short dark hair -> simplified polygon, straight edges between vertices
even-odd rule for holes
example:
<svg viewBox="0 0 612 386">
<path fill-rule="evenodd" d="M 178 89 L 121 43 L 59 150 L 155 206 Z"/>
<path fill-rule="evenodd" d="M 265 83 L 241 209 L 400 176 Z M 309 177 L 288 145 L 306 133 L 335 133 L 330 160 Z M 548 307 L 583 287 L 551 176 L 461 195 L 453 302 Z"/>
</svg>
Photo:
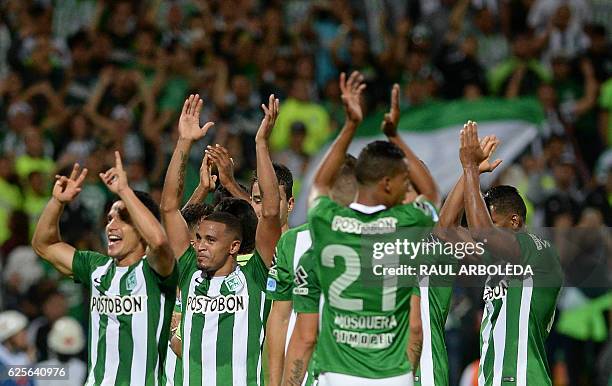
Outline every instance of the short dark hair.
<svg viewBox="0 0 612 386">
<path fill-rule="evenodd" d="M 402 167 L 402 163 L 405 156 L 401 149 L 393 143 L 379 140 L 369 143 L 360 153 L 355 166 L 355 176 L 358 183 L 363 185 L 377 182 L 384 177 L 397 175 L 400 171 Z"/>
<path fill-rule="evenodd" d="M 242 227 L 242 241 L 240 249 L 238 253 L 243 254 L 251 253 L 255 248 L 255 238 L 258 222 L 257 216 L 253 208 L 250 203 L 242 199 L 236 198 L 226 198 L 219 203 L 214 209 L 216 211 L 230 213 L 239 219 Z"/>
<path fill-rule="evenodd" d="M 218 185 L 213 193 L 213 197 L 211 205 L 214 207 L 218 205 L 223 199 L 229 198 L 233 198 L 233 196 L 223 185 L 219 184 Z M 248 188 L 244 185 L 240 183 L 237 184 L 245 191 L 245 192 L 250 194 Z"/>
<path fill-rule="evenodd" d="M 286 195 L 286 199 L 289 200 L 293 195 L 293 177 L 291 172 L 288 167 L 282 164 L 278 163 L 273 163 L 273 167 L 278 181 L 279 186 L 283 187 Z M 257 182 L 257 176 L 258 175 L 254 174 L 253 179 L 251 183 L 251 191 L 254 183 Z"/>
<path fill-rule="evenodd" d="M 135 190 L 134 193 L 136 196 L 143 204 L 154 216 L 158 221 L 161 221 L 160 209 L 159 206 L 153 198 L 149 193 L 143 191 Z"/>
<path fill-rule="evenodd" d="M 242 241 L 243 235 L 242 230 L 242 226 L 239 219 L 231 213 L 219 211 L 213 211 L 212 213 L 204 218 L 204 221 L 210 221 L 220 223 L 225 225 L 229 231 L 233 232 L 238 240 Z"/>
<path fill-rule="evenodd" d="M 181 214 L 190 229 L 194 227 L 206 216 L 212 213 L 213 209 L 210 205 L 203 203 L 196 203 L 187 205 L 181 210 Z"/>
<path fill-rule="evenodd" d="M 484 195 L 484 199 L 488 210 L 491 206 L 495 207 L 495 210 L 501 214 L 517 214 L 524 220 L 525 220 L 527 212 L 526 206 L 518 191 L 515 187 L 507 185 L 501 185 L 490 188 Z"/>
</svg>

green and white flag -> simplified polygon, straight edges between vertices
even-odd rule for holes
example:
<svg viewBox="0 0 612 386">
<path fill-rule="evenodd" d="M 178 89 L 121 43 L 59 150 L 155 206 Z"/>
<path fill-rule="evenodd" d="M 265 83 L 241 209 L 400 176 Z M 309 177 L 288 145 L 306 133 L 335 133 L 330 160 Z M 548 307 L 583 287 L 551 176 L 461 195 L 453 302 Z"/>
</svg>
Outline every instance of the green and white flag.
<svg viewBox="0 0 612 386">
<path fill-rule="evenodd" d="M 495 156 L 504 160 L 497 173 L 483 175 L 483 185 L 489 185 L 503 168 L 509 165 L 538 137 L 540 125 L 544 118 L 544 114 L 537 100 L 530 98 L 512 99 L 482 98 L 475 101 L 460 100 L 447 102 L 433 102 L 425 105 L 404 110 L 401 115 L 399 130 L 403 138 L 419 158 L 423 160 L 431 172 L 443 195 L 448 193 L 461 173 L 461 167 L 459 159 L 459 132 L 465 122 L 472 120 L 478 122 L 478 129 L 481 136 L 494 134 L 502 141 Z M 383 112 L 367 116 L 358 129 L 348 152 L 356 156 L 370 141 L 386 139 L 380 130 Z M 292 225 L 305 223 L 308 188 L 301 191 L 291 219 Z M 329 148 L 329 143 L 312 160 L 303 183 L 304 187 L 310 186 L 314 173 L 322 158 Z"/>
</svg>

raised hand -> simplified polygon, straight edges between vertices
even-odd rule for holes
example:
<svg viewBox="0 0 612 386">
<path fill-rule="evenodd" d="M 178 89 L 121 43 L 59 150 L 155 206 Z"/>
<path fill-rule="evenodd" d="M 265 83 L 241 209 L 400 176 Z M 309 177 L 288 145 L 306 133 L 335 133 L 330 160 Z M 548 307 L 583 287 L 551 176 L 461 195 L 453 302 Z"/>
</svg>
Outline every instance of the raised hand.
<svg viewBox="0 0 612 386">
<path fill-rule="evenodd" d="M 391 107 L 389 112 L 384 115 L 383 121 L 381 124 L 381 128 L 384 134 L 388 137 L 393 137 L 397 136 L 397 128 L 399 121 L 400 115 L 399 98 L 400 88 L 397 83 L 393 85 L 391 96 Z"/>
<path fill-rule="evenodd" d="M 100 178 L 110 191 L 118 195 L 125 190 L 129 188 L 127 179 L 127 175 L 124 169 L 122 164 L 122 160 L 119 152 L 115 150 L 115 167 L 111 168 L 104 173 L 99 173 Z"/>
<path fill-rule="evenodd" d="M 207 191 L 211 191 L 215 190 L 217 178 L 217 176 L 212 174 L 213 162 L 209 155 L 205 152 L 200 168 L 199 176 L 200 178 L 199 183 L 200 187 L 207 190 Z"/>
<path fill-rule="evenodd" d="M 478 139 L 477 125 L 473 121 L 469 121 L 460 132 L 460 159 L 463 167 L 465 168 L 479 165 L 486 160 L 486 156 L 483 150 L 480 146 Z"/>
<path fill-rule="evenodd" d="M 264 103 L 261 106 L 264 112 L 264 117 L 257 132 L 256 137 L 256 141 L 268 141 L 275 123 L 278 116 L 279 110 L 279 100 L 273 94 L 269 96 L 268 107 Z"/>
<path fill-rule="evenodd" d="M 75 163 L 69 177 L 57 175 L 55 176 L 56 180 L 53 189 L 52 196 L 61 203 L 64 204 L 71 202 L 81 191 L 81 187 L 84 181 L 88 171 L 85 167 L 81 172 L 79 163 Z"/>
<path fill-rule="evenodd" d="M 219 175 L 219 179 L 221 184 L 226 187 L 234 180 L 234 175 L 233 162 L 227 149 L 217 144 L 216 146 L 208 146 L 206 153 L 209 158 L 216 165 Z"/>
<path fill-rule="evenodd" d="M 203 103 L 198 94 L 192 94 L 185 100 L 179 120 L 179 124 L 178 126 L 180 138 L 192 141 L 196 141 L 205 136 L 208 131 L 214 124 L 213 122 L 208 122 L 202 127 L 200 127 L 200 113 L 203 107 Z"/>
<path fill-rule="evenodd" d="M 354 71 L 347 80 L 345 72 L 340 74 L 340 81 L 341 97 L 347 118 L 351 122 L 358 125 L 363 119 L 363 114 L 360 102 L 362 92 L 366 87 L 363 76 L 359 72 Z"/>
<path fill-rule="evenodd" d="M 479 164 L 479 171 L 481 174 L 484 173 L 491 172 L 497 168 L 502 161 L 501 159 L 498 159 L 492 162 L 491 163 L 491 158 L 496 149 L 500 142 L 496 136 L 492 135 L 490 136 L 485 136 L 480 142 L 480 146 L 482 150 L 485 155 L 486 159 Z"/>
</svg>

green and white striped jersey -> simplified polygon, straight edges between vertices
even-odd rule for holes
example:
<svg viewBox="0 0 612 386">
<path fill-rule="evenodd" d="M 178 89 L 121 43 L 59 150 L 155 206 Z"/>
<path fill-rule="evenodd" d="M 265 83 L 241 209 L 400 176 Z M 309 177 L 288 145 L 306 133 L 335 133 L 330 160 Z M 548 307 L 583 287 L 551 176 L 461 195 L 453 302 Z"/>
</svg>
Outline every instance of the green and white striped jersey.
<svg viewBox="0 0 612 386">
<path fill-rule="evenodd" d="M 423 336 L 422 350 L 419 367 L 415 379 L 415 385 L 428 386 L 442 386 L 449 385 L 449 373 L 448 356 L 445 341 L 445 326 L 450 309 L 454 280 L 454 275 L 439 275 L 419 276 L 419 287 L 417 291 L 420 296 L 420 306 Z M 426 264 L 453 267 L 453 272 L 457 272 L 458 260 L 453 256 L 438 255 L 440 256 L 423 256 L 419 264 Z"/>
<path fill-rule="evenodd" d="M 262 353 L 266 322 L 269 312 L 270 302 L 266 300 L 265 291 L 268 269 L 256 251 L 244 266 L 237 266 L 234 272 L 228 276 L 206 277 L 196 264 L 195 250 L 190 246 L 179 260 L 181 293 L 183 310 L 181 324 L 183 371 L 183 385 L 263 385 Z"/>
<path fill-rule="evenodd" d="M 163 383 L 167 386 L 182 385 L 182 361 L 174 352 L 171 348 L 168 341 L 168 346 L 166 359 L 163 378 Z M 174 308 L 174 313 L 182 313 L 181 300 L 179 296 L 177 296 L 176 301 Z"/>
<path fill-rule="evenodd" d="M 292 301 L 292 293 L 294 286 L 294 273 L 301 256 L 306 252 L 311 245 L 310 229 L 307 223 L 294 228 L 290 229 L 284 233 L 278 241 L 272 266 L 269 272 L 267 284 L 267 298 L 272 300 L 283 301 Z M 287 349 L 295 324 L 296 316 L 295 310 L 292 310 L 287 331 L 286 346 Z"/>
<path fill-rule="evenodd" d="M 379 274 L 386 262 L 399 269 L 402 262 L 409 263 L 410 257 L 393 253 L 394 260 L 377 257 L 376 248 L 382 245 L 380 240 L 388 240 L 390 248 L 400 236 L 408 243 L 416 243 L 429 234 L 434 223 L 432 211 L 418 202 L 387 208 L 383 206 L 369 207 L 354 203 L 348 208 L 337 204 L 328 197 L 322 196 L 317 198 L 309 213 L 316 276 L 320 284 L 324 299 L 319 335 L 316 348 L 317 368 L 321 373 L 327 372 L 343 374 L 364 378 L 381 379 L 404 375 L 411 370 L 406 354 L 409 324 L 410 298 L 416 285 L 416 276 L 410 282 L 400 283 L 397 275 Z"/>
<path fill-rule="evenodd" d="M 118 267 L 111 257 L 91 251 L 75 251 L 72 268 L 74 280 L 88 286 L 91 292 L 89 330 L 89 349 L 87 385 L 157 385 L 162 377 L 169 333 L 171 314 L 174 305 L 178 273 L 178 268 L 168 278 L 162 278 L 154 271 L 145 257 L 135 264 L 127 267 Z"/>
<path fill-rule="evenodd" d="M 479 386 L 499 386 L 509 384 L 520 386 L 536 385 L 540 386 L 552 385 L 549 367 L 545 349 L 545 342 L 553 323 L 556 305 L 563 279 L 563 275 L 557 252 L 550 242 L 528 233 L 517 233 L 516 238 L 520 246 L 521 256 L 521 264 L 531 266 L 534 275 L 520 277 L 488 278 L 483 297 L 485 304 L 481 330 L 481 355 L 478 382 Z"/>
</svg>

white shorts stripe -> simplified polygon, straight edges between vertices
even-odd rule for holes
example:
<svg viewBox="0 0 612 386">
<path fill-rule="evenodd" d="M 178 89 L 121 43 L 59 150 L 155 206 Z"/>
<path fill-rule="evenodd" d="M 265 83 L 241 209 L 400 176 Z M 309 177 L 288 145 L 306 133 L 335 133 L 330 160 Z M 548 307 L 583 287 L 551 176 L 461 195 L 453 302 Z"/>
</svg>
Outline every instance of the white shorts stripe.
<svg viewBox="0 0 612 386">
<path fill-rule="evenodd" d="M 519 321 L 518 348 L 517 361 L 517 386 L 527 386 L 528 335 L 530 308 L 533 289 L 533 279 L 530 277 L 523 281 L 523 285 L 521 299 Z"/>
</svg>

